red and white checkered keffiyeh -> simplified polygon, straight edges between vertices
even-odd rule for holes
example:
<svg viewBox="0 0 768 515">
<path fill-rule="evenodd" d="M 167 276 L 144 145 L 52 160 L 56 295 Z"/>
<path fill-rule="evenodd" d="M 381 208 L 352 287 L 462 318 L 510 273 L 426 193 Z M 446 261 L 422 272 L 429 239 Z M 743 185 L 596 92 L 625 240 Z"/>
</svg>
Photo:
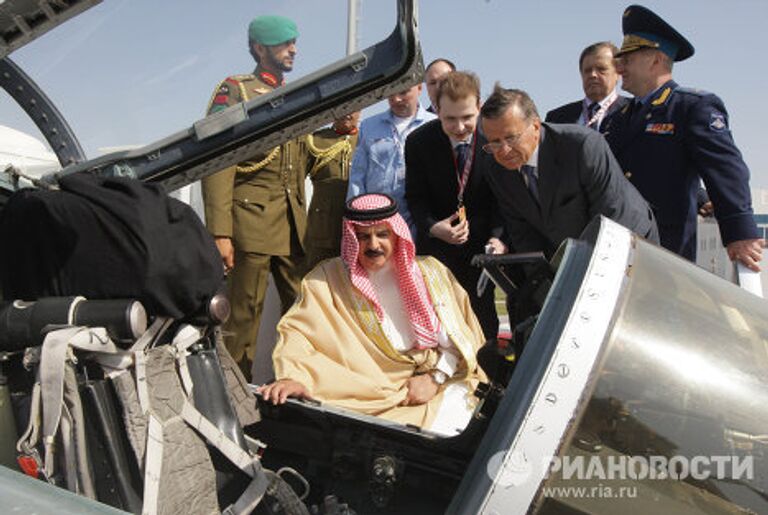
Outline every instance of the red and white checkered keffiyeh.
<svg viewBox="0 0 768 515">
<path fill-rule="evenodd" d="M 437 336 L 441 325 L 434 309 L 423 277 L 415 261 L 415 247 L 407 224 L 398 212 L 388 217 L 376 220 L 364 221 L 349 220 L 346 216 L 343 221 L 341 256 L 349 271 L 353 285 L 373 304 L 379 321 L 383 321 L 383 310 L 367 272 L 358 259 L 359 246 L 354 227 L 366 227 L 386 223 L 398 237 L 391 256 L 396 270 L 399 288 L 406 312 L 413 328 L 417 341 L 414 346 L 419 349 L 436 347 L 438 343 Z M 346 206 L 356 211 L 373 210 L 390 206 L 395 202 L 391 197 L 380 194 L 366 194 L 351 199 Z"/>
</svg>

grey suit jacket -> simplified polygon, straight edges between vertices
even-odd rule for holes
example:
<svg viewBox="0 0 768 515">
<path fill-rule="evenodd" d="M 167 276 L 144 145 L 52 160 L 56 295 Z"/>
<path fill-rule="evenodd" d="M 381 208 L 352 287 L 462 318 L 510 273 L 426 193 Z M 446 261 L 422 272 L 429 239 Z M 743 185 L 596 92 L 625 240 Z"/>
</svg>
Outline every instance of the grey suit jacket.
<svg viewBox="0 0 768 515">
<path fill-rule="evenodd" d="M 543 123 L 538 158 L 538 172 L 539 204 L 531 196 L 519 171 L 506 169 L 494 162 L 489 164 L 490 169 L 487 178 L 496 197 L 505 232 L 503 238 L 513 252 L 543 251 L 549 258 L 565 238 L 577 238 L 592 219 L 601 213 L 647 239 L 658 243 L 658 232 L 652 210 L 636 189 L 627 181 L 603 136 L 596 131 L 572 124 L 563 125 Z"/>
</svg>

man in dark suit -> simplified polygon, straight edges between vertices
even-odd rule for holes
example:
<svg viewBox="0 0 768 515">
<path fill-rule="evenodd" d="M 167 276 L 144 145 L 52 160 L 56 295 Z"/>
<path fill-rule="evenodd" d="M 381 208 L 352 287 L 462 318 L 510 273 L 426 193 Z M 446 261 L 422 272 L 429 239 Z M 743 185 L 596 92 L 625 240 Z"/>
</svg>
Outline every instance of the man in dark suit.
<svg viewBox="0 0 768 515">
<path fill-rule="evenodd" d="M 578 236 L 594 216 L 605 215 L 647 239 L 658 242 L 658 234 L 652 211 L 644 199 L 624 177 L 604 138 L 596 131 L 570 124 L 566 125 L 541 123 L 534 102 L 524 91 L 501 88 L 498 84 L 481 109 L 482 129 L 488 141 L 482 148 L 495 159 L 497 165 L 488 171 L 487 177 L 498 202 L 505 229 L 504 242 L 516 252 L 543 251 L 549 258 L 565 238 Z"/>
<path fill-rule="evenodd" d="M 585 98 L 581 100 L 564 105 L 547 113 L 544 121 L 552 123 L 575 123 L 603 132 L 603 121 L 621 109 L 630 100 L 617 94 L 616 87 L 619 77 L 614 65 L 614 54 L 619 50 L 612 43 L 605 41 L 592 44 L 582 51 L 579 61 L 579 67 Z"/>
<path fill-rule="evenodd" d="M 617 70 L 622 75 L 622 88 L 635 95 L 634 103 L 609 120 L 606 137 L 626 175 L 653 207 L 658 222 L 662 246 L 692 261 L 696 257 L 697 197 L 701 177 L 711 198 L 723 241 L 730 257 L 758 272 L 762 253 L 762 245 L 753 215 L 749 182 L 749 171 L 734 142 L 728 123 L 728 115 L 721 99 L 714 94 L 681 87 L 671 79 L 673 62 L 685 60 L 694 53 L 693 46 L 673 28 L 648 9 L 634 5 L 626 9 L 623 18 L 624 41 L 617 55 Z"/>
<path fill-rule="evenodd" d="M 407 139 L 405 149 L 406 171 L 406 190 L 405 197 L 417 228 L 417 253 L 433 255 L 449 268 L 469 295 L 472 306 L 482 326 L 486 338 L 495 338 L 498 328 L 492 287 L 486 288 L 482 296 L 478 298 L 476 286 L 482 270 L 470 265 L 472 255 L 484 253 L 484 246 L 491 235 L 492 196 L 479 164 L 480 150 L 485 141 L 476 129 L 480 105 L 479 81 L 473 73 L 452 72 L 444 77 L 437 89 L 435 101 L 438 108 L 438 118 L 416 129 Z"/>
</svg>

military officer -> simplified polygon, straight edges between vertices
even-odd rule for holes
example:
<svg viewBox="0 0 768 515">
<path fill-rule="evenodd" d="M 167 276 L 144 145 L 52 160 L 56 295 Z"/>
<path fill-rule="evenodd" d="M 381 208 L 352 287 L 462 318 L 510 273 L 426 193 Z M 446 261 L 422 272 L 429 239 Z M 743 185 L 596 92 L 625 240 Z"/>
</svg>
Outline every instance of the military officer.
<svg viewBox="0 0 768 515">
<path fill-rule="evenodd" d="M 230 352 L 249 380 L 268 277 L 271 271 L 279 294 L 283 313 L 294 303 L 304 268 L 303 241 L 306 229 L 306 213 L 304 188 L 305 168 L 300 144 L 296 141 L 290 141 L 267 152 L 216 173 L 203 180 L 203 194 L 207 225 L 214 237 L 225 267 L 229 274 L 229 294 L 233 312 L 225 328 L 225 341 Z M 248 27 L 249 49 L 257 64 L 253 74 L 231 76 L 220 83 L 209 104 L 209 114 L 269 92 L 283 84 L 283 74 L 292 70 L 296 51 L 297 27 L 292 20 L 278 16 L 259 16 Z"/>
<path fill-rule="evenodd" d="M 341 247 L 342 222 L 352 156 L 357 144 L 360 111 L 345 115 L 334 121 L 331 127 L 321 129 L 307 136 L 306 143 L 309 159 L 307 169 L 313 185 L 313 192 L 309 210 L 307 232 L 305 243 L 307 255 L 307 272 L 322 260 L 339 256 Z"/>
<path fill-rule="evenodd" d="M 682 61 L 694 54 L 694 48 L 684 37 L 654 13 L 642 6 L 632 5 L 625 10 L 623 17 L 624 40 L 617 56 L 617 70 L 622 77 L 622 87 L 636 98 L 610 120 L 605 130 L 606 136 L 627 177 L 655 210 L 662 246 L 692 261 L 696 256 L 697 196 L 701 177 L 711 197 L 723 242 L 727 247 L 729 257 L 756 271 L 762 255 L 762 242 L 759 238 L 752 211 L 748 169 L 735 143 L 728 124 L 728 115 L 721 99 L 714 94 L 679 86 L 672 78 L 673 62 Z"/>
</svg>

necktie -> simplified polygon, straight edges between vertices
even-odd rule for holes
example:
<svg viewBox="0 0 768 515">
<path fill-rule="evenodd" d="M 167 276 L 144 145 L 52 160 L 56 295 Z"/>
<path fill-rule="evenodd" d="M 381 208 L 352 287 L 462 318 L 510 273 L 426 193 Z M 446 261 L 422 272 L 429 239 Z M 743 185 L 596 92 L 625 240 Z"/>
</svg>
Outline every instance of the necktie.
<svg viewBox="0 0 768 515">
<path fill-rule="evenodd" d="M 593 119 L 600 107 L 600 105 L 598 102 L 594 102 L 587 107 L 587 113 L 586 117 L 587 127 L 593 128 L 597 128 L 597 120 Z"/>
<path fill-rule="evenodd" d="M 538 183 L 538 179 L 535 174 L 535 167 L 527 165 L 523 165 L 520 169 L 526 179 L 528 189 L 531 195 L 538 204 L 539 198 Z"/>
<path fill-rule="evenodd" d="M 460 143 L 455 147 L 457 160 L 457 166 L 460 174 L 462 173 L 468 157 L 469 149 L 469 144 L 464 142 L 465 143 Z"/>
</svg>

